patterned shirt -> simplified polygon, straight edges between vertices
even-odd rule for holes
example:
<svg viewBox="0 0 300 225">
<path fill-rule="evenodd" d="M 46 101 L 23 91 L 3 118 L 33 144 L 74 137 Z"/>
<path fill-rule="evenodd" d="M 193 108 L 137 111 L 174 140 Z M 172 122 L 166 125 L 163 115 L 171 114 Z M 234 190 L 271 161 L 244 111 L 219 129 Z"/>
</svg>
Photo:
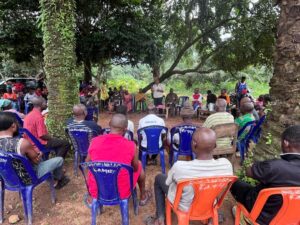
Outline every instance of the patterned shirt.
<svg viewBox="0 0 300 225">
<path fill-rule="evenodd" d="M 248 113 L 244 115 L 243 115 L 236 119 L 235 118 L 235 122 L 239 127 L 239 129 L 242 129 L 247 123 L 255 120 L 255 119 L 252 113 Z M 250 131 L 246 129 L 240 136 L 239 139 L 243 139 L 247 134 Z"/>
</svg>

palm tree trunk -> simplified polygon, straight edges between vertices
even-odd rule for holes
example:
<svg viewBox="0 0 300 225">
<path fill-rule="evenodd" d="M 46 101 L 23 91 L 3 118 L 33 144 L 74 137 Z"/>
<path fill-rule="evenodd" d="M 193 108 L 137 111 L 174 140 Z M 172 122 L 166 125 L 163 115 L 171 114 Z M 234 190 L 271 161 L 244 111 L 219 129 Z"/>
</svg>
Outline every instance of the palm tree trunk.
<svg viewBox="0 0 300 225">
<path fill-rule="evenodd" d="M 48 99 L 49 115 L 47 119 L 47 123 L 50 133 L 57 135 L 64 135 L 64 130 L 65 121 L 71 114 L 73 105 L 78 102 L 76 77 L 75 76 L 74 71 L 76 59 L 75 52 L 75 4 L 74 0 L 67 0 L 63 1 L 59 0 L 40 0 L 41 10 L 41 21 L 43 34 L 44 48 L 44 61 L 49 93 Z"/>
<path fill-rule="evenodd" d="M 263 128 L 264 132 L 263 137 L 260 142 L 256 147 L 254 154 L 255 160 L 269 159 L 279 155 L 281 147 L 281 140 L 280 136 L 286 127 L 291 125 L 300 124 L 300 44 L 300 0 L 281 0 L 279 2 L 281 10 L 278 27 L 277 35 L 274 70 L 274 75 L 270 82 L 270 95 L 272 100 L 271 111 L 268 115 L 267 122 Z"/>
</svg>

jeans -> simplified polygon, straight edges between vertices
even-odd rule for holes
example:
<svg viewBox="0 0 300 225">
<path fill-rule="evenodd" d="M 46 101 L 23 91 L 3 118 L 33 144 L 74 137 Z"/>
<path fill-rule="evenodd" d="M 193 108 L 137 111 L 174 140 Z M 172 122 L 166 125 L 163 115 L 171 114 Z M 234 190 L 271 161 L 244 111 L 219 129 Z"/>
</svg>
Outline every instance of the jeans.
<svg viewBox="0 0 300 225">
<path fill-rule="evenodd" d="M 56 153 L 56 155 L 61 157 L 65 158 L 71 146 L 70 145 L 68 141 L 66 140 L 53 137 L 50 139 L 49 139 L 45 147 L 55 149 Z"/>
<path fill-rule="evenodd" d="M 156 209 L 156 217 L 160 219 L 164 219 L 165 217 L 165 198 L 168 192 L 169 186 L 167 185 L 166 184 L 167 175 L 162 174 L 158 174 L 155 178 L 154 189 L 155 193 Z"/>
<path fill-rule="evenodd" d="M 50 172 L 52 173 L 55 180 L 61 180 L 63 176 L 63 169 L 62 171 L 63 161 L 64 161 L 62 157 L 55 157 L 48 160 L 40 162 L 35 168 L 37 175 L 38 178 L 40 178 L 46 174 Z"/>
</svg>

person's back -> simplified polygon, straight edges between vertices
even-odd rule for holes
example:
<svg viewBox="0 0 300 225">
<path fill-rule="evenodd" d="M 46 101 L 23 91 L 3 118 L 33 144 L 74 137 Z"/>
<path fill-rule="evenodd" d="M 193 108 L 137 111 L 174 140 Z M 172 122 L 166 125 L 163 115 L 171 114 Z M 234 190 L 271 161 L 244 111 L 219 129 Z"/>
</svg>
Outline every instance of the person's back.
<svg viewBox="0 0 300 225">
<path fill-rule="evenodd" d="M 235 123 L 239 126 L 239 130 L 243 128 L 247 123 L 255 120 L 255 119 L 252 113 L 254 108 L 254 106 L 252 102 L 247 102 L 241 105 L 241 110 L 242 116 L 241 116 L 236 119 L 235 118 Z M 240 135 L 239 139 L 243 139 L 247 134 L 249 131 L 249 129 L 247 129 Z"/>
</svg>

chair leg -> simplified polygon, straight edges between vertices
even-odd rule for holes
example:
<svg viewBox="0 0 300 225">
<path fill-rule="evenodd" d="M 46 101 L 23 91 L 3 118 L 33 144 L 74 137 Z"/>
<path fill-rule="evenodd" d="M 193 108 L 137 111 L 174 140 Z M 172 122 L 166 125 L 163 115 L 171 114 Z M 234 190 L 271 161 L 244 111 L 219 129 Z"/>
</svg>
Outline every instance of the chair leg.
<svg viewBox="0 0 300 225">
<path fill-rule="evenodd" d="M 96 225 L 96 220 L 98 208 L 98 203 L 96 199 L 93 199 L 91 209 L 91 215 L 92 213 L 91 217 L 92 217 L 91 225 Z"/>
<path fill-rule="evenodd" d="M 29 186 L 21 190 L 22 197 L 24 210 L 25 219 L 26 219 L 28 225 L 32 225 L 32 196 L 33 186 Z"/>
<path fill-rule="evenodd" d="M 173 157 L 174 153 L 172 152 L 174 152 L 172 148 L 172 146 L 170 147 L 169 156 L 169 166 L 172 167 L 173 163 Z"/>
<path fill-rule="evenodd" d="M 237 205 L 236 210 L 235 221 L 235 225 L 240 225 L 240 221 L 241 211 L 239 207 Z"/>
<path fill-rule="evenodd" d="M 129 225 L 129 216 L 128 203 L 128 199 L 123 199 L 125 200 L 121 200 L 120 205 L 121 212 L 122 218 L 122 225 Z"/>
<path fill-rule="evenodd" d="M 160 158 L 162 170 L 162 173 L 165 174 L 165 164 L 164 153 L 164 149 L 160 151 Z"/>
<path fill-rule="evenodd" d="M 1 185 L 0 196 L 0 223 L 3 223 L 4 215 L 4 202 L 5 192 L 4 183 L 5 182 L 1 181 Z"/>
<path fill-rule="evenodd" d="M 170 204 L 166 198 L 166 225 L 171 225 L 171 208 Z"/>
<path fill-rule="evenodd" d="M 78 151 L 75 151 L 74 158 L 74 173 L 77 178 L 78 176 Z"/>
<path fill-rule="evenodd" d="M 52 177 L 48 179 L 49 185 L 50 186 L 51 198 L 52 204 L 55 204 L 56 200 L 56 194 L 55 190 L 54 185 L 53 177 Z"/>
<path fill-rule="evenodd" d="M 145 169 L 146 165 L 147 153 L 143 151 L 142 154 L 142 165 L 145 172 L 146 167 Z"/>
<path fill-rule="evenodd" d="M 174 151 L 173 156 L 173 164 L 177 162 L 178 158 L 178 151 Z"/>
<path fill-rule="evenodd" d="M 132 195 L 134 210 L 134 214 L 137 215 L 138 215 L 138 205 L 137 192 L 136 187 L 133 191 Z"/>
</svg>

